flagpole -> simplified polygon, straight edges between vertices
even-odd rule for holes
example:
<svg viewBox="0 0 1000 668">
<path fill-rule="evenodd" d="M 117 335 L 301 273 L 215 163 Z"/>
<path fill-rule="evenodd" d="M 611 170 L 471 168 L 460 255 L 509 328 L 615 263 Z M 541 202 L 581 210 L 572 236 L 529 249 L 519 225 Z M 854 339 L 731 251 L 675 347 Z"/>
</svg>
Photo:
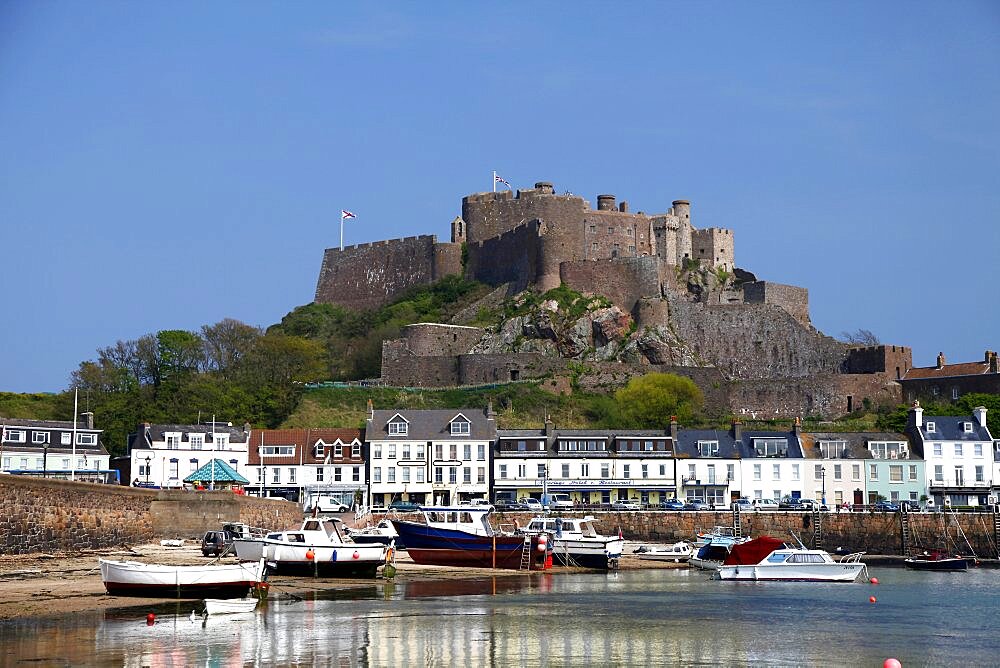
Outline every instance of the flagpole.
<svg viewBox="0 0 1000 668">
<path fill-rule="evenodd" d="M 215 456 L 217 449 L 215 431 L 215 414 L 213 414 L 212 419 L 212 427 L 213 457 L 211 461 L 211 479 L 210 490 L 214 490 L 215 478 L 215 466 L 214 468 Z"/>
<path fill-rule="evenodd" d="M 496 172 L 494 169 L 493 174 L 493 191 L 495 194 L 496 190 L 496 183 L 497 181 L 496 176 Z"/>
<path fill-rule="evenodd" d="M 342 211 L 341 215 L 340 228 L 340 249 L 342 252 L 344 248 L 343 237 L 344 216 Z"/>
<path fill-rule="evenodd" d="M 75 480 L 76 456 L 77 425 L 78 397 L 78 387 L 74 394 L 74 408 L 73 421 L 72 438 L 71 473 L 71 480 Z"/>
</svg>

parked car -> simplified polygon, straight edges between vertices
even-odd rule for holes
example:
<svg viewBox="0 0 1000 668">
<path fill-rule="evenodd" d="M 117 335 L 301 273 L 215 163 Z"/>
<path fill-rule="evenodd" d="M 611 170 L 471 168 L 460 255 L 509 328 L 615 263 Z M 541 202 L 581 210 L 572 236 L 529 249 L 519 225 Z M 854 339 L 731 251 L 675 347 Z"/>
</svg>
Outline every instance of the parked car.
<svg viewBox="0 0 1000 668">
<path fill-rule="evenodd" d="M 732 503 L 732 510 L 748 511 L 752 510 L 753 506 L 749 498 L 744 497 L 738 499 Z"/>
<path fill-rule="evenodd" d="M 779 508 L 790 510 L 805 510 L 806 507 L 801 498 L 797 497 L 785 496 L 779 503 Z"/>
<path fill-rule="evenodd" d="M 544 500 L 545 505 L 552 508 L 573 508 L 574 504 L 569 495 L 565 493 L 554 493 L 548 495 L 548 498 Z"/>
<path fill-rule="evenodd" d="M 535 512 L 542 512 L 544 508 L 539 500 L 532 498 L 526 497 L 519 500 L 526 508 L 528 510 Z"/>
<path fill-rule="evenodd" d="M 496 510 L 503 511 L 523 511 L 531 509 L 526 504 L 518 501 L 504 500 L 498 500 L 495 505 Z"/>
<path fill-rule="evenodd" d="M 779 510 L 779 504 L 774 499 L 766 498 L 762 498 L 760 499 L 753 499 L 751 502 L 754 509 L 759 511 L 764 510 Z"/>
<path fill-rule="evenodd" d="M 411 512 L 420 510 L 421 506 L 413 502 L 407 501 L 398 500 L 390 502 L 389 509 L 399 512 Z"/>
<path fill-rule="evenodd" d="M 204 556 L 218 556 L 224 553 L 233 543 L 233 535 L 228 531 L 207 531 L 203 537 L 201 544 L 201 551 Z"/>
<path fill-rule="evenodd" d="M 664 510 L 672 510 L 676 511 L 683 510 L 685 505 L 683 501 L 675 498 L 671 499 L 668 499 L 660 502 L 659 507 Z"/>
<path fill-rule="evenodd" d="M 635 510 L 641 510 L 641 505 L 637 500 L 625 499 L 620 499 L 611 503 L 611 509 L 621 511 L 626 510 L 630 511 Z"/>
<path fill-rule="evenodd" d="M 699 499 L 693 499 L 685 503 L 683 508 L 687 511 L 705 511 L 713 509 L 710 505 Z"/>
<path fill-rule="evenodd" d="M 883 512 L 899 512 L 900 508 L 898 504 L 888 501 L 882 500 L 884 501 L 877 501 L 873 506 L 873 510 Z"/>
</svg>

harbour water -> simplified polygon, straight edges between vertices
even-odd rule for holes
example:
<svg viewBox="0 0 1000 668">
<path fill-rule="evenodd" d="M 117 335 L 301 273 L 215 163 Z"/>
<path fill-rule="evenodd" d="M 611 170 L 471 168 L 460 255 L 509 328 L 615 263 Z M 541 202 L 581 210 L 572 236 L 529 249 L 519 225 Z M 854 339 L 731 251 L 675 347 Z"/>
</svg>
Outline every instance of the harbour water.
<svg viewBox="0 0 1000 668">
<path fill-rule="evenodd" d="M 191 611 L 201 611 L 201 602 L 184 601 L 154 608 L 125 608 L 60 617 L 11 620 L 0 624 L 2 665 L 180 666 L 261 666 L 278 665 L 401 666 L 440 665 L 481 666 L 652 665 L 880 666 L 887 657 L 899 658 L 903 666 L 994 666 L 1000 664 L 1000 570 L 977 570 L 967 574 L 921 573 L 885 568 L 874 572 L 881 584 L 733 583 L 712 581 L 702 572 L 679 570 L 640 570 L 606 574 L 536 574 L 462 580 L 419 580 L 397 583 L 379 582 L 315 599 L 274 598 L 254 614 L 191 619 Z M 156 623 L 147 626 L 146 613 L 156 612 Z"/>
</svg>

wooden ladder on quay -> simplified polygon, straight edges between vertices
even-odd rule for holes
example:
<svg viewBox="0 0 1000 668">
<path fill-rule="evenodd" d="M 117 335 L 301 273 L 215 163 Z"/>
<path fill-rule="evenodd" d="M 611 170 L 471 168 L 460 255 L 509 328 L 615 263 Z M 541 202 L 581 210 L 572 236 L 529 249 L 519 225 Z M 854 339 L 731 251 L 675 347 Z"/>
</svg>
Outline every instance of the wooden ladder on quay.
<svg viewBox="0 0 1000 668">
<path fill-rule="evenodd" d="M 813 543 L 814 549 L 823 549 L 824 541 L 824 536 L 822 522 L 822 511 L 818 510 L 813 510 L 812 514 L 813 534 Z"/>
<path fill-rule="evenodd" d="M 902 546 L 902 554 L 905 556 L 909 555 L 912 544 L 912 539 L 909 514 L 905 505 L 901 508 L 900 519 Z"/>
<path fill-rule="evenodd" d="M 739 506 L 735 505 L 733 508 L 733 522 L 734 536 L 737 538 L 743 538 L 741 516 Z"/>
<path fill-rule="evenodd" d="M 519 570 L 530 570 L 531 558 L 531 536 L 526 534 L 522 548 L 521 563 L 520 561 Z"/>
<path fill-rule="evenodd" d="M 993 514 L 994 548 L 997 554 L 997 557 L 1000 558 L 1000 504 L 993 506 Z"/>
</svg>

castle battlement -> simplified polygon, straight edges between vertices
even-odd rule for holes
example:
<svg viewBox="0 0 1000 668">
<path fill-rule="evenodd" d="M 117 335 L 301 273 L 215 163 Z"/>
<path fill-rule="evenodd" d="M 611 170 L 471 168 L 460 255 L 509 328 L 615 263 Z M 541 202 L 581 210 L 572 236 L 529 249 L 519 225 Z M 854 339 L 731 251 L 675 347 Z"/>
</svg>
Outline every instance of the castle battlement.
<svg viewBox="0 0 1000 668">
<path fill-rule="evenodd" d="M 380 240 L 345 246 L 342 250 L 338 247 L 325 248 L 325 252 L 347 253 L 347 252 L 374 247 L 406 243 L 414 241 L 423 241 L 428 240 L 432 243 L 437 243 L 437 235 L 418 235 L 392 239 Z"/>
</svg>

